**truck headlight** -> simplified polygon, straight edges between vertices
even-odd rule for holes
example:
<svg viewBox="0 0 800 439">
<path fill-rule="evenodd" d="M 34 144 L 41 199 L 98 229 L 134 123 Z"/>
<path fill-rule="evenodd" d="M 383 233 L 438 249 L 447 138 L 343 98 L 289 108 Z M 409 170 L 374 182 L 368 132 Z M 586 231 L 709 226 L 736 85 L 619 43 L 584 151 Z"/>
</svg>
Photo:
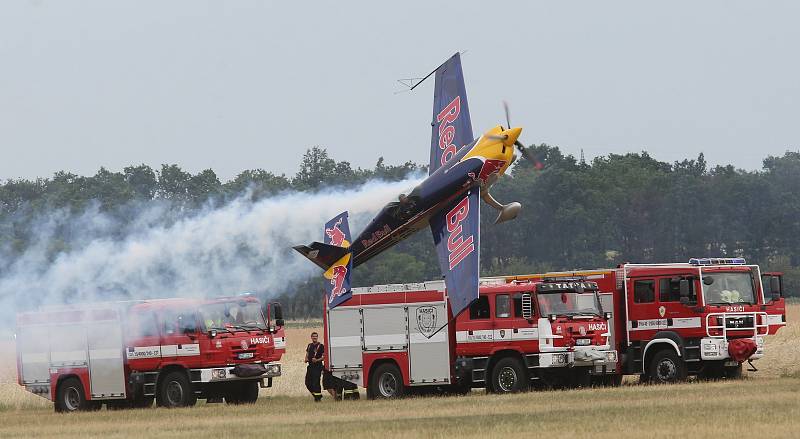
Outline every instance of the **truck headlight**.
<svg viewBox="0 0 800 439">
<path fill-rule="evenodd" d="M 616 351 L 610 351 L 606 352 L 606 360 L 609 362 L 616 362 L 617 360 L 617 358 Z"/>
<path fill-rule="evenodd" d="M 281 373 L 281 369 L 280 364 L 267 364 L 266 366 L 265 364 L 266 373 L 267 375 L 274 376 L 279 376 Z"/>
<path fill-rule="evenodd" d="M 212 369 L 211 374 L 211 378 L 214 379 L 226 379 L 227 377 L 227 373 L 226 369 Z"/>
</svg>

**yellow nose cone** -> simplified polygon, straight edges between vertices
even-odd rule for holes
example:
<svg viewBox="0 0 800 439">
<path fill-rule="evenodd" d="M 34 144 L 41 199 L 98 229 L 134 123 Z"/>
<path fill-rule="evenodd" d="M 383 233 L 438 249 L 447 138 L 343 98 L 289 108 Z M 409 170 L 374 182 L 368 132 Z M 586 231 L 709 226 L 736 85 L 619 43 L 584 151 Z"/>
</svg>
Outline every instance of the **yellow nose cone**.
<svg viewBox="0 0 800 439">
<path fill-rule="evenodd" d="M 509 147 L 514 145 L 521 133 L 522 129 L 520 126 L 515 128 L 511 128 L 503 132 L 503 135 L 507 136 L 503 143 Z"/>
</svg>

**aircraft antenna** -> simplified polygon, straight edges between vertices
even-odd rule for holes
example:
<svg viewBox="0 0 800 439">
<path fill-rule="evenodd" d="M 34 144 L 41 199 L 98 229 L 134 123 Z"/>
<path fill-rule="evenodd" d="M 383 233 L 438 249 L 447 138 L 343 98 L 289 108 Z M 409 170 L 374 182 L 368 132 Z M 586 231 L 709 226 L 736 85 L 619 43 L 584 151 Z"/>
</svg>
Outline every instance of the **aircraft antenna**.
<svg viewBox="0 0 800 439">
<path fill-rule="evenodd" d="M 394 94 L 397 94 L 411 91 L 423 82 L 437 71 L 444 63 L 442 63 L 429 73 L 423 77 L 403 78 L 396 80 L 403 86 L 407 89 L 394 92 Z M 462 55 L 468 51 L 466 50 L 458 52 Z"/>
</svg>

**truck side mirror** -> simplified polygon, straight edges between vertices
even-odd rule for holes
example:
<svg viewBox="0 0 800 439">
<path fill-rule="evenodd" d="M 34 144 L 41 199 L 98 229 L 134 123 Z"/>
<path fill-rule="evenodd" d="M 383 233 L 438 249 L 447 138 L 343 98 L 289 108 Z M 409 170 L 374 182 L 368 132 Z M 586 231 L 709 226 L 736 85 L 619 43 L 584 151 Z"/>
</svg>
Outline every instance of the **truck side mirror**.
<svg viewBox="0 0 800 439">
<path fill-rule="evenodd" d="M 686 279 L 681 279 L 679 282 L 680 297 L 684 299 L 684 297 L 688 299 L 690 295 L 689 285 L 689 281 Z"/>
<path fill-rule="evenodd" d="M 770 291 L 773 298 L 773 300 L 778 300 L 780 297 L 780 280 L 778 276 L 771 276 L 770 279 Z"/>
<path fill-rule="evenodd" d="M 285 323 L 283 318 L 282 309 L 281 305 L 277 302 L 273 302 L 272 305 L 272 309 L 274 313 L 275 321 L 275 325 L 278 327 L 283 327 Z"/>
<path fill-rule="evenodd" d="M 680 303 L 684 305 L 689 304 L 690 292 L 690 285 L 688 279 L 682 279 L 679 281 L 680 299 Z"/>
</svg>

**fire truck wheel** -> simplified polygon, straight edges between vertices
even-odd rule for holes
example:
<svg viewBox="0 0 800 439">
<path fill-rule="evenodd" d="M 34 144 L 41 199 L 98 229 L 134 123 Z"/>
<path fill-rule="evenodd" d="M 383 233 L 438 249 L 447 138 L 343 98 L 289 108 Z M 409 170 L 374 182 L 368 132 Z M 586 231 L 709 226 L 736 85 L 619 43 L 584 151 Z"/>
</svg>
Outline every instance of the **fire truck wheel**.
<svg viewBox="0 0 800 439">
<path fill-rule="evenodd" d="M 729 379 L 738 379 L 742 378 L 742 365 L 741 363 L 737 365 L 739 366 L 725 367 L 724 372 L 725 377 Z"/>
<path fill-rule="evenodd" d="M 655 353 L 650 363 L 648 370 L 648 378 L 651 383 L 673 383 L 682 381 L 686 379 L 687 373 L 686 368 L 684 363 L 672 349 L 664 349 Z"/>
<path fill-rule="evenodd" d="M 259 394 L 259 389 L 258 382 L 254 381 L 244 381 L 246 382 L 231 383 L 230 389 L 225 397 L 225 402 L 228 404 L 252 404 L 257 401 Z"/>
<path fill-rule="evenodd" d="M 492 369 L 492 391 L 495 393 L 514 393 L 519 392 L 527 388 L 527 377 L 522 364 L 517 358 L 509 357 L 499 359 Z"/>
<path fill-rule="evenodd" d="M 168 373 L 161 381 L 159 390 L 156 401 L 158 406 L 170 408 L 193 406 L 196 402 L 196 397 L 186 374 L 181 371 L 174 371 Z"/>
<path fill-rule="evenodd" d="M 392 363 L 384 363 L 377 367 L 371 376 L 370 385 L 368 389 L 368 397 L 372 399 L 387 399 L 398 398 L 402 396 L 404 392 L 404 386 L 401 373 L 397 366 Z"/>
<path fill-rule="evenodd" d="M 59 385 L 54 406 L 56 412 L 68 412 L 92 410 L 96 404 L 86 400 L 82 384 L 78 378 L 68 378 Z"/>
</svg>

